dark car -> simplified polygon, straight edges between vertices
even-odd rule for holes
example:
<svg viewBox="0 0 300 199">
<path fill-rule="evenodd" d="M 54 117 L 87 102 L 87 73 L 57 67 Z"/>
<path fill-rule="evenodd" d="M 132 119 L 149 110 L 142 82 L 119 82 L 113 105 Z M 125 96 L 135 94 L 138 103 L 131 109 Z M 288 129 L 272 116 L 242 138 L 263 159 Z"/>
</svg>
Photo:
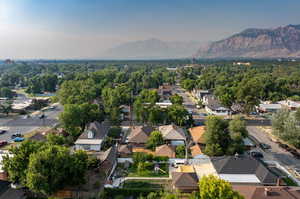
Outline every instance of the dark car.
<svg viewBox="0 0 300 199">
<path fill-rule="evenodd" d="M 257 151 L 253 151 L 249 152 L 249 155 L 254 158 L 263 158 L 264 157 L 262 153 Z"/>
<path fill-rule="evenodd" d="M 260 142 L 259 147 L 265 150 L 267 149 L 271 149 L 271 146 L 267 144 L 263 143 L 261 143 Z"/>
<path fill-rule="evenodd" d="M 289 146 L 285 144 L 279 143 L 279 146 L 282 148 L 287 150 L 289 147 Z"/>
<path fill-rule="evenodd" d="M 15 133 L 17 134 L 12 134 L 11 137 L 11 139 L 13 139 L 17 137 L 23 137 L 23 135 L 19 133 Z"/>
<path fill-rule="evenodd" d="M 0 130 L 0 134 L 3 134 L 7 132 L 7 130 Z"/>
<path fill-rule="evenodd" d="M 8 144 L 8 142 L 4 140 L 1 140 L 0 143 L 0 147 L 4 146 Z"/>
</svg>

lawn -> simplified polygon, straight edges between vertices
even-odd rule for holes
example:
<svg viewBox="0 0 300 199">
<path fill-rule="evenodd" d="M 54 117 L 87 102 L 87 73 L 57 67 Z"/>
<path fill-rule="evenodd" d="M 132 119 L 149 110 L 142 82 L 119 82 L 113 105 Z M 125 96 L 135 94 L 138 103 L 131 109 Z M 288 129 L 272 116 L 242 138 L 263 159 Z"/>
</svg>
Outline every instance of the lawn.
<svg viewBox="0 0 300 199">
<path fill-rule="evenodd" d="M 128 170 L 128 177 L 169 177 L 169 164 L 165 163 L 163 164 L 159 164 L 159 166 L 161 170 L 157 172 L 154 169 L 154 165 L 152 162 L 149 166 L 141 171 L 138 171 L 138 168 L 133 166 L 131 166 Z M 164 171 L 166 172 L 163 172 Z"/>
<path fill-rule="evenodd" d="M 136 180 L 138 181 L 126 181 L 123 186 L 123 188 L 137 188 L 148 189 L 146 188 L 151 189 L 162 189 L 162 185 L 160 184 L 153 183 L 148 181 Z"/>
</svg>

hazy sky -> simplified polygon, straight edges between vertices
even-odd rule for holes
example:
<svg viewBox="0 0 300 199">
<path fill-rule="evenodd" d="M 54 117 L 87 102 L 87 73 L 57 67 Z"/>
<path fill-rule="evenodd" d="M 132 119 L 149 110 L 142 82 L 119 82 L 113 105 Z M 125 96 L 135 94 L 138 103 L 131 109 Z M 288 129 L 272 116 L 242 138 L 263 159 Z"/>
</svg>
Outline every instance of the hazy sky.
<svg viewBox="0 0 300 199">
<path fill-rule="evenodd" d="M 101 52 L 122 42 L 155 38 L 171 41 L 175 40 L 184 41 L 192 40 L 203 41 L 210 41 L 219 40 L 250 27 L 269 28 L 291 24 L 300 24 L 300 0 L 295 0 L 0 0 L 0 59 L 11 58 L 16 59 L 31 58 L 35 59 L 40 58 L 101 58 Z"/>
</svg>

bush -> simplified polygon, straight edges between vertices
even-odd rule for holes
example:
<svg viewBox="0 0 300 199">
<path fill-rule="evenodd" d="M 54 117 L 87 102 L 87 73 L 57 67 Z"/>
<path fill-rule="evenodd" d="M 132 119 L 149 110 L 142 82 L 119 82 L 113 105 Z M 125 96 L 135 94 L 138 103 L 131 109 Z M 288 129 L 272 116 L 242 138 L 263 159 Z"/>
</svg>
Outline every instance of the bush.
<svg viewBox="0 0 300 199">
<path fill-rule="evenodd" d="M 154 161 L 159 162 L 167 162 L 169 159 L 169 157 L 165 156 L 154 156 L 153 159 Z"/>
</svg>

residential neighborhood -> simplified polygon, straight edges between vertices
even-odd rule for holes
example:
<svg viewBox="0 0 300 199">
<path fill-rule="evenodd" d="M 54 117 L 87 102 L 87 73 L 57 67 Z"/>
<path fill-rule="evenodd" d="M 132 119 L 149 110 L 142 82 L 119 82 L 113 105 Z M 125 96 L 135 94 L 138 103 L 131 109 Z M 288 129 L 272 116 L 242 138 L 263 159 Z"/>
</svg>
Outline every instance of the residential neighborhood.
<svg viewBox="0 0 300 199">
<path fill-rule="evenodd" d="M 81 1 L 60 0 L 40 1 L 0 0 L 0 199 L 300 199 L 300 1 L 287 0 L 283 1 L 265 0 L 240 1 L 178 0 L 165 1 L 103 0 Z"/>
</svg>

